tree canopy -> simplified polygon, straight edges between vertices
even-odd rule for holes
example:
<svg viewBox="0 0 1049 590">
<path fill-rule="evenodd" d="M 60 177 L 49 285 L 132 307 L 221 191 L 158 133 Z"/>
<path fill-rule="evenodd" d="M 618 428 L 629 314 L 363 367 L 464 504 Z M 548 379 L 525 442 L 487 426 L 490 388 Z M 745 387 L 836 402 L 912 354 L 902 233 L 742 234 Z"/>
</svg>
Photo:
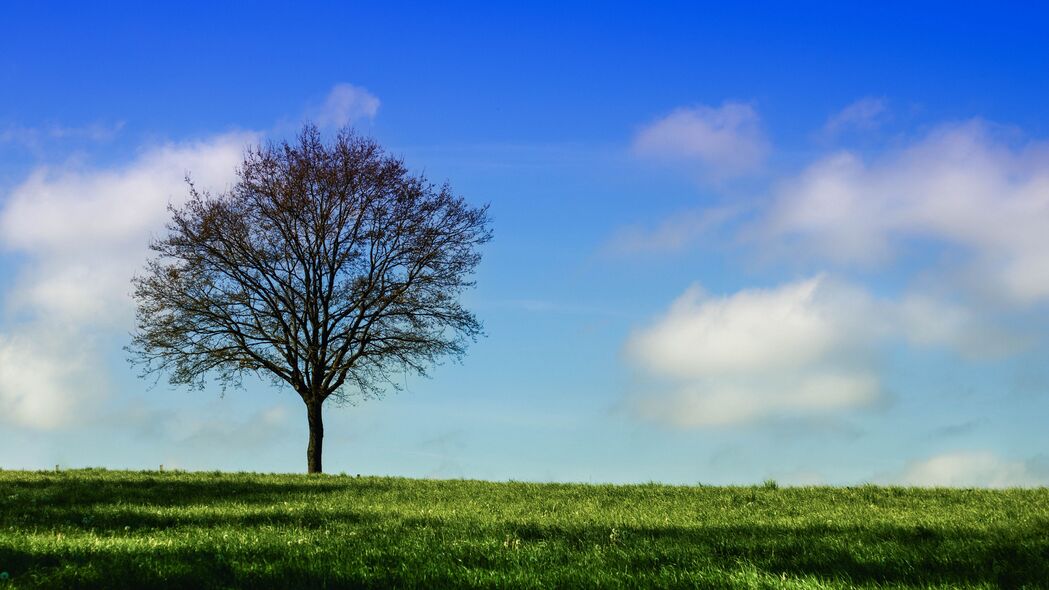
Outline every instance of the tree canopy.
<svg viewBox="0 0 1049 590">
<path fill-rule="evenodd" d="M 480 246 L 491 239 L 487 206 L 471 207 L 446 184 L 438 186 L 409 171 L 403 161 L 386 153 L 375 141 L 345 129 L 327 144 L 316 127 L 307 124 L 294 143 L 284 142 L 248 148 L 232 188 L 216 194 L 189 184 L 189 198 L 182 206 L 172 207 L 166 235 L 150 243 L 154 256 L 132 284 L 137 305 L 137 324 L 129 349 L 146 374 L 164 372 L 172 384 L 202 387 L 213 377 L 224 386 L 241 384 L 246 375 L 258 375 L 291 387 L 305 402 L 310 428 L 308 471 L 321 472 L 322 404 L 329 398 L 343 400 L 380 395 L 403 372 L 423 374 L 443 357 L 459 357 L 482 330 L 481 322 L 458 301 L 481 259 Z"/>
</svg>

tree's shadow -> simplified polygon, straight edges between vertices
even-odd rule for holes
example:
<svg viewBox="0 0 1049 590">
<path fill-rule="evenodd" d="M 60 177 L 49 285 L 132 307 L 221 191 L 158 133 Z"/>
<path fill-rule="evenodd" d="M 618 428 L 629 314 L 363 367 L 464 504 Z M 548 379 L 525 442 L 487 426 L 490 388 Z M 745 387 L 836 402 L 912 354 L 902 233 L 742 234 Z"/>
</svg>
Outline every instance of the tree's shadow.
<svg viewBox="0 0 1049 590">
<path fill-rule="evenodd" d="M 194 506 L 227 503 L 272 505 L 277 502 L 309 495 L 322 495 L 336 493 L 352 496 L 364 496 L 395 490 L 394 482 L 375 478 L 328 477 L 295 481 L 241 480 L 219 475 L 212 478 L 198 476 L 194 479 L 185 479 L 162 475 L 118 480 L 104 475 L 92 476 L 78 472 L 75 476 L 56 476 L 28 481 L 8 481 L 0 485 L 0 498 L 13 495 L 56 507 L 67 507 L 83 510 L 98 506 L 118 504 L 129 505 L 161 505 L 169 507 Z M 0 511 L 5 506 L 0 501 Z"/>
</svg>

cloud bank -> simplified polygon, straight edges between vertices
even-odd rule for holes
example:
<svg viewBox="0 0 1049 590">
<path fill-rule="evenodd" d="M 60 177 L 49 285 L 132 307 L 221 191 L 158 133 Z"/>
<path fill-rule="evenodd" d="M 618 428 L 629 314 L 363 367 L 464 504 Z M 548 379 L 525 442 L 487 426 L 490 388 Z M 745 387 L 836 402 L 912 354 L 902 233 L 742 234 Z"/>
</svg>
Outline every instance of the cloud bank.
<svg viewBox="0 0 1049 590">
<path fill-rule="evenodd" d="M 636 331 L 625 344 L 626 355 L 650 382 L 632 401 L 638 415 L 677 427 L 707 427 L 745 424 L 783 416 L 814 416 L 871 406 L 884 396 L 885 351 L 896 346 L 945 350 L 962 361 L 994 360 L 1023 352 L 1042 342 L 1033 313 L 1049 302 L 1049 267 L 1043 254 L 1049 251 L 1049 144 L 1021 139 L 1016 133 L 978 120 L 941 125 L 907 142 L 895 144 L 873 155 L 840 150 L 816 157 L 798 171 L 770 183 L 769 196 L 733 204 L 733 209 L 753 212 L 743 221 L 719 208 L 703 209 L 668 220 L 650 232 L 628 227 L 612 240 L 620 252 L 661 253 L 682 250 L 714 232 L 733 233 L 743 253 L 816 271 L 810 278 L 764 289 L 744 288 L 724 296 L 708 296 L 695 286 L 680 296 L 663 316 Z M 723 108 L 680 109 L 645 129 L 634 141 L 639 155 L 685 158 L 739 172 L 753 170 L 767 150 L 752 107 L 729 103 Z M 831 117 L 822 131 L 829 135 L 878 127 L 888 114 L 884 100 L 867 97 Z M 888 295 L 871 296 L 880 271 L 901 272 L 908 278 Z M 870 281 L 845 281 L 837 277 L 860 274 Z"/>
<path fill-rule="evenodd" d="M 132 163 L 106 170 L 75 167 L 39 167 L 7 195 L 0 206 L 0 247 L 23 260 L 15 281 L 0 294 L 11 320 L 0 334 L 0 403 L 5 410 L 0 420 L 32 428 L 55 428 L 79 415 L 75 410 L 102 395 L 106 378 L 103 360 L 93 344 L 106 333 L 130 331 L 133 309 L 129 294 L 130 277 L 145 263 L 150 237 L 163 231 L 169 203 L 179 204 L 187 193 L 184 177 L 190 172 L 198 186 L 222 190 L 231 183 L 245 146 L 256 139 L 254 134 L 234 133 L 196 142 L 164 144 L 144 151 Z"/>
<path fill-rule="evenodd" d="M 168 204 L 179 205 L 187 195 L 186 176 L 190 175 L 197 187 L 221 191 L 232 183 L 246 147 L 260 140 L 256 132 L 235 132 L 194 141 L 164 143 L 145 148 L 127 164 L 98 168 L 74 163 L 56 166 L 38 166 L 20 183 L 0 198 L 0 250 L 16 261 L 14 279 L 0 290 L 0 303 L 5 314 L 0 320 L 0 421 L 31 429 L 54 430 L 89 418 L 109 389 L 108 356 L 98 351 L 113 349 L 115 337 L 133 329 L 133 304 L 130 298 L 130 278 L 145 264 L 150 238 L 162 234 L 169 215 Z M 340 83 L 332 88 L 322 105 L 313 113 L 319 125 L 335 127 L 375 117 L 380 100 L 362 88 Z M 107 139 L 121 127 L 70 128 L 53 126 L 46 129 L 10 128 L 0 131 L 0 142 L 64 138 Z"/>
</svg>

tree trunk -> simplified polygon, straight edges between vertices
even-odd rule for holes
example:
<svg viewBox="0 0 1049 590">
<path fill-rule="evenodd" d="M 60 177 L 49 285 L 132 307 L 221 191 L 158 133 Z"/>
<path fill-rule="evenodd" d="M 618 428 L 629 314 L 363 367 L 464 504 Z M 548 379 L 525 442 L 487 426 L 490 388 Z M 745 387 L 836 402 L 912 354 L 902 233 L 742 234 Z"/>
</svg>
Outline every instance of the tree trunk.
<svg viewBox="0 0 1049 590">
<path fill-rule="evenodd" d="M 322 473 L 322 452 L 323 432 L 322 409 L 322 401 L 311 400 L 306 402 L 309 428 L 309 440 L 307 452 L 308 469 L 308 473 Z"/>
</svg>

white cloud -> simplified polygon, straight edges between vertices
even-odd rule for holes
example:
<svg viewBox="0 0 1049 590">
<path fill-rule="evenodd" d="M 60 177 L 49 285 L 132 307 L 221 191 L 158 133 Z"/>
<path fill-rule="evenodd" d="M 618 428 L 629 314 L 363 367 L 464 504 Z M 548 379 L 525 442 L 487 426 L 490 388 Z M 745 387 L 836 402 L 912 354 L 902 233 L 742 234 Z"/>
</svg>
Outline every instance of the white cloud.
<svg viewBox="0 0 1049 590">
<path fill-rule="evenodd" d="M 69 338 L 57 338 L 52 325 L 51 330 L 42 333 L 38 331 L 0 334 L 0 423 L 8 423 L 39 430 L 53 430 L 69 423 L 102 395 L 104 378 L 91 370 L 88 352 L 69 345 Z"/>
<path fill-rule="evenodd" d="M 195 181 L 204 186 L 223 186 L 233 178 L 233 168 L 240 162 L 245 146 L 253 140 L 254 135 L 237 133 L 219 136 L 210 140 L 179 144 L 166 144 L 146 151 L 128 166 L 107 170 L 38 168 L 8 196 L 0 213 L 0 239 L 6 248 L 31 252 L 56 252 L 140 239 L 167 219 L 166 205 L 186 196 L 185 176 L 191 173 Z"/>
<path fill-rule="evenodd" d="M 866 335 L 848 329 L 846 307 L 869 304 L 854 298 L 861 295 L 830 284 L 824 277 L 818 277 L 774 288 L 743 290 L 729 297 L 707 298 L 698 287 L 692 287 L 673 303 L 668 313 L 653 326 L 635 335 L 628 346 L 632 356 L 654 372 L 682 378 L 751 373 L 755 370 L 780 370 L 814 362 Z"/>
<path fill-rule="evenodd" d="M 984 487 L 997 488 L 1042 486 L 1049 485 L 1049 475 L 1033 467 L 1030 462 L 1009 460 L 988 451 L 960 451 L 940 454 L 926 459 L 910 463 L 897 480 L 902 484 L 927 487 Z"/>
<path fill-rule="evenodd" d="M 852 103 L 839 112 L 829 118 L 823 128 L 823 136 L 830 138 L 849 130 L 873 130 L 883 123 L 888 114 L 886 101 L 882 98 L 866 97 Z"/>
<path fill-rule="evenodd" d="M 334 86 L 319 109 L 313 114 L 318 125 L 322 127 L 340 127 L 350 124 L 373 119 L 376 115 L 380 106 L 380 100 L 375 96 L 363 88 L 346 83 L 341 83 Z"/>
<path fill-rule="evenodd" d="M 642 129 L 634 139 L 633 148 L 637 155 L 697 165 L 701 175 L 714 180 L 721 180 L 746 174 L 760 167 L 769 152 L 769 144 L 762 131 L 758 114 L 748 103 L 726 102 L 720 107 L 700 106 L 689 108 L 680 108 Z"/>
<path fill-rule="evenodd" d="M 199 186 L 224 189 L 234 180 L 234 170 L 253 134 L 230 134 L 199 142 L 163 145 L 143 152 L 132 164 L 114 169 L 38 168 L 26 180 L 12 190 L 0 208 L 0 247 L 24 255 L 29 259 L 12 290 L 6 294 L 8 305 L 46 317 L 81 324 L 123 320 L 130 305 L 128 294 L 130 276 L 144 264 L 149 238 L 163 230 L 169 203 L 180 203 L 188 193 L 184 178 L 188 172 Z"/>
<path fill-rule="evenodd" d="M 726 426 L 777 417 L 800 417 L 869 406 L 879 400 L 882 391 L 878 359 L 883 348 L 892 343 L 906 343 L 914 347 L 944 347 L 969 357 L 995 356 L 1024 344 L 984 323 L 981 317 L 965 307 L 922 293 L 910 293 L 898 299 L 878 299 L 859 287 L 820 276 L 767 289 L 745 289 L 725 297 L 708 297 L 697 286 L 689 289 L 671 305 L 668 312 L 627 340 L 626 355 L 649 375 L 672 384 L 634 398 L 635 408 L 642 417 L 680 427 Z"/>
<path fill-rule="evenodd" d="M 998 358 L 1025 350 L 1040 341 L 1030 304 L 1049 301 L 1049 267 L 1043 254 L 1049 251 L 1049 144 L 1021 140 L 979 120 L 939 127 L 917 140 L 869 159 L 844 150 L 818 159 L 798 175 L 774 186 L 769 208 L 742 235 L 745 241 L 806 266 L 832 264 L 848 270 L 884 266 L 916 253 L 923 256 L 908 259 L 912 281 L 898 296 L 875 298 L 861 288 L 819 277 L 764 290 L 747 289 L 725 297 L 708 297 L 694 287 L 675 302 L 665 316 L 634 335 L 625 347 L 632 360 L 663 385 L 635 399 L 638 413 L 677 426 L 706 426 L 744 423 L 782 415 L 812 414 L 866 405 L 879 398 L 881 367 L 877 360 L 890 345 L 943 348 L 969 359 Z M 658 231 L 621 234 L 618 243 L 633 241 L 634 250 L 684 247 L 706 229 L 702 212 L 688 218 L 670 219 Z M 880 116 L 883 106 L 868 100 L 838 116 L 835 125 L 866 125 Z M 933 266 L 921 258 L 935 252 Z M 835 383 L 818 388 L 812 383 Z"/>
<path fill-rule="evenodd" d="M 674 302 L 669 311 L 653 325 L 634 334 L 627 345 L 627 355 L 651 374 L 677 383 L 672 393 L 650 393 L 635 399 L 636 408 L 643 417 L 682 427 L 722 426 L 743 423 L 781 415 L 806 415 L 869 405 L 879 397 L 880 384 L 867 365 L 873 342 L 878 338 L 881 327 L 865 321 L 875 304 L 863 291 L 832 282 L 822 276 L 769 289 L 746 289 L 728 297 L 710 298 L 694 287 Z"/>
<path fill-rule="evenodd" d="M 0 338 L 0 419 L 37 427 L 50 427 L 66 422 L 74 413 L 63 416 L 63 407 L 75 408 L 91 397 L 89 384 L 105 382 L 104 366 L 92 344 L 92 335 L 111 329 L 129 332 L 133 308 L 129 295 L 130 278 L 146 261 L 149 239 L 163 231 L 169 203 L 179 204 L 187 194 L 184 176 L 190 172 L 200 188 L 225 189 L 234 179 L 234 170 L 253 134 L 229 134 L 203 141 L 159 146 L 145 151 L 129 165 L 108 169 L 38 168 L 8 194 L 0 206 L 0 248 L 22 256 L 21 271 L 2 295 L 7 308 L 25 321 Z"/>
<path fill-rule="evenodd" d="M 757 234 L 767 241 L 795 246 L 790 252 L 843 265 L 879 265 L 895 259 L 914 240 L 956 248 L 971 285 L 1010 302 L 1028 303 L 1049 299 L 1049 268 L 1043 253 L 1049 250 L 1049 146 L 1034 142 L 1015 146 L 996 136 L 992 127 L 978 121 L 941 127 L 917 142 L 870 162 L 853 153 L 842 152 L 827 156 L 784 185 Z"/>
<path fill-rule="evenodd" d="M 721 207 L 694 211 L 684 212 L 664 221 L 656 227 L 651 229 L 635 226 L 624 228 L 611 237 L 604 249 L 611 254 L 642 254 L 675 252 L 683 250 L 692 245 L 704 235 L 712 234 L 741 213 L 735 207 Z"/>
</svg>

